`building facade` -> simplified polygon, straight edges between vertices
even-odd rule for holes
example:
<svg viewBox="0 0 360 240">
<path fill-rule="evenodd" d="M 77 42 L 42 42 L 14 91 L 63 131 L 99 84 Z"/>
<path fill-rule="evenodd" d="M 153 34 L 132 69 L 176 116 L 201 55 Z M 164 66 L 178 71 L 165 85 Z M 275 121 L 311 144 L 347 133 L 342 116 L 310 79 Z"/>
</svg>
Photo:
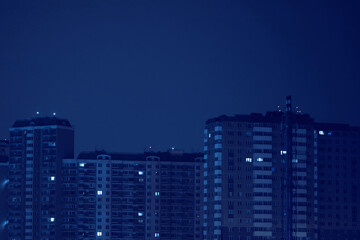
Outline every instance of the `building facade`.
<svg viewBox="0 0 360 240">
<path fill-rule="evenodd" d="M 359 239 L 360 233 L 359 211 L 360 177 L 359 165 L 360 137 L 360 128 L 342 124 L 333 124 L 317 123 L 308 115 L 292 111 L 291 107 L 284 112 L 280 111 L 257 114 L 229 116 L 222 116 L 207 120 L 204 132 L 204 190 L 203 239 L 253 240 L 274 239 L 292 239 L 296 240 L 319 239 L 324 240 L 347 239 Z"/>
<path fill-rule="evenodd" d="M 9 190 L 9 239 L 13 240 L 36 239 L 42 240 L 61 239 L 60 233 L 61 231 L 61 192 L 57 190 L 61 189 L 61 162 L 63 158 L 72 158 L 74 153 L 74 131 L 68 120 L 52 117 L 37 117 L 35 118 L 16 121 L 10 129 Z"/>
<path fill-rule="evenodd" d="M 201 195 L 203 158 L 202 154 L 189 154 L 173 151 L 160 153 L 128 154 L 121 154 L 101 152 L 89 152 L 81 153 L 77 159 L 63 159 L 63 198 L 66 205 L 63 229 L 69 229 L 64 232 L 63 239 L 125 239 L 201 239 L 202 230 L 201 225 L 202 210 L 201 206 L 202 194 Z M 76 182 L 76 188 L 72 185 Z"/>
<path fill-rule="evenodd" d="M 204 132 L 204 154 L 191 154 L 176 150 L 165 152 L 146 152 L 138 154 L 108 153 L 104 151 L 84 152 L 74 159 L 74 131 L 68 120 L 52 117 L 41 117 L 17 121 L 11 126 L 9 140 L 0 142 L 0 158 L 1 196 L 8 196 L 8 202 L 1 203 L 0 214 L 1 228 L 0 239 L 4 239 L 8 228 L 8 239 L 73 240 L 78 239 L 91 240 L 142 239 L 267 240 L 271 239 L 302 240 L 358 240 L 360 235 L 360 155 L 360 128 L 344 124 L 317 123 L 310 116 L 291 109 L 291 99 L 287 98 L 286 112 L 279 111 L 257 114 L 228 116 L 224 115 L 207 120 Z M 6 197 L 2 197 L 0 201 L 6 201 Z"/>
<path fill-rule="evenodd" d="M 9 141 L 6 139 L 0 141 L 0 195 L 0 239 L 7 239 L 8 237 L 8 192 L 9 170 Z"/>
<path fill-rule="evenodd" d="M 315 126 L 315 157 L 317 164 L 315 168 L 317 179 L 315 183 L 315 189 L 317 193 L 315 200 L 317 203 L 315 214 L 318 220 L 318 225 L 319 239 L 333 240 L 340 239 L 344 239 L 351 240 L 360 239 L 360 168 L 360 128 L 351 126 L 344 124 L 337 124 L 317 123 Z"/>
<path fill-rule="evenodd" d="M 284 133 L 283 113 L 279 112 L 272 112 L 264 116 L 260 114 L 238 115 L 234 117 L 222 116 L 207 121 L 204 133 L 205 148 L 204 184 L 204 239 L 252 239 L 256 240 L 265 239 L 281 239 L 286 237 L 286 200 L 285 185 L 287 148 Z M 314 206 L 313 181 L 314 176 L 313 151 L 312 144 L 307 144 L 314 141 L 312 119 L 305 115 L 293 117 L 292 140 L 292 160 L 293 192 L 292 196 L 293 208 L 292 217 L 294 237 L 298 239 L 314 239 L 314 217 L 311 213 Z"/>
</svg>

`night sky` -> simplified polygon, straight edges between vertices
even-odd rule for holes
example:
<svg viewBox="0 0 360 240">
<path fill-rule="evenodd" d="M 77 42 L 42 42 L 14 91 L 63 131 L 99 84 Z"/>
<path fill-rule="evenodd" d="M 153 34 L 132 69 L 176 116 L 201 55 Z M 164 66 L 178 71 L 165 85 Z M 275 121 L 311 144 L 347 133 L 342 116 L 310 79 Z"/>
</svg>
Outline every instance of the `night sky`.
<svg viewBox="0 0 360 240">
<path fill-rule="evenodd" d="M 56 112 L 58 117 L 68 118 L 75 128 L 76 141 L 76 152 L 85 150 L 104 149 L 111 151 L 134 152 L 142 151 L 146 145 L 151 145 L 157 150 L 166 150 L 172 146 L 190 151 L 202 151 L 204 122 L 209 118 L 224 114 L 232 115 L 275 110 L 277 105 L 283 105 L 286 95 L 292 95 L 294 104 L 319 121 L 345 123 L 360 125 L 360 1 L 202 1 L 30 1 L 2 0 L 0 4 L 0 137 L 8 137 L 8 128 L 15 120 L 33 116 L 37 110 L 44 116 Z"/>
</svg>

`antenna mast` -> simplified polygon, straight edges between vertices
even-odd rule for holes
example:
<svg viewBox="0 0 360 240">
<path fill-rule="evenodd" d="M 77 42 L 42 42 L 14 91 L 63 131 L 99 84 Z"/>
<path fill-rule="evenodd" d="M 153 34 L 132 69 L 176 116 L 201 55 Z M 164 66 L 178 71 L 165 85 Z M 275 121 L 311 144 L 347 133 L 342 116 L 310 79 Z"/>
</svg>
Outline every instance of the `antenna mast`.
<svg viewBox="0 0 360 240">
<path fill-rule="evenodd" d="M 286 99 L 285 125 L 285 129 L 286 153 L 286 158 L 285 167 L 286 171 L 285 182 L 285 195 L 286 205 L 285 203 L 286 211 L 286 240 L 292 240 L 293 228 L 293 180 L 292 157 L 293 147 L 292 138 L 292 107 L 291 96 L 287 96 Z"/>
</svg>

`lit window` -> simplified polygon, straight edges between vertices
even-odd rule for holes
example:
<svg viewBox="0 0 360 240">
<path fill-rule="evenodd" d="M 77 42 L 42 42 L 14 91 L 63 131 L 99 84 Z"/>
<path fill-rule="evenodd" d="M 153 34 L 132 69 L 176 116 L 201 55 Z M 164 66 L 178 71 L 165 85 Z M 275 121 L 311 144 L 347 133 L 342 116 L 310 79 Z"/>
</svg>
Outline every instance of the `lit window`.
<svg viewBox="0 0 360 240">
<path fill-rule="evenodd" d="M 2 225 L 3 228 L 10 223 L 9 222 L 8 220 L 7 220 L 5 220 Z"/>
<path fill-rule="evenodd" d="M 210 134 L 209 132 L 208 137 L 211 138 L 211 133 Z"/>
<path fill-rule="evenodd" d="M 154 234 L 155 238 L 159 238 L 159 233 L 156 233 Z"/>
<path fill-rule="evenodd" d="M 215 135 L 214 139 L 217 140 L 221 140 L 222 139 L 222 135 Z"/>
<path fill-rule="evenodd" d="M 215 126 L 215 131 L 222 131 L 222 126 Z"/>
<path fill-rule="evenodd" d="M 51 181 L 55 181 L 55 176 L 51 176 L 50 179 Z"/>
<path fill-rule="evenodd" d="M 143 213 L 142 212 L 138 212 L 138 216 L 143 216 Z"/>
<path fill-rule="evenodd" d="M 97 236 L 100 237 L 98 236 L 102 236 L 102 232 L 97 232 Z"/>
<path fill-rule="evenodd" d="M 139 175 L 143 175 L 145 173 L 143 171 L 139 171 L 138 173 Z"/>
<path fill-rule="evenodd" d="M 285 150 L 281 151 L 280 152 L 281 155 L 286 155 L 287 151 L 283 151 Z"/>
<path fill-rule="evenodd" d="M 159 196 L 161 194 L 159 192 L 155 192 L 155 196 Z"/>
<path fill-rule="evenodd" d="M 324 131 L 320 130 L 319 133 L 319 135 L 324 135 L 325 134 Z"/>
<path fill-rule="evenodd" d="M 329 133 L 328 131 L 328 135 L 332 135 L 332 134 L 331 130 Z"/>
<path fill-rule="evenodd" d="M 97 195 L 102 195 L 102 191 L 100 189 L 98 192 L 97 190 Z"/>
<path fill-rule="evenodd" d="M 258 163 L 259 162 L 263 162 L 263 158 L 257 158 Z"/>
<path fill-rule="evenodd" d="M 80 168 L 81 167 L 84 167 L 85 165 L 85 163 L 79 163 Z"/>
<path fill-rule="evenodd" d="M 5 179 L 2 183 L 2 186 L 4 186 L 9 183 L 9 179 Z"/>
<path fill-rule="evenodd" d="M 222 148 L 222 144 L 218 143 L 215 144 L 215 149 L 219 149 Z"/>
<path fill-rule="evenodd" d="M 246 158 L 246 162 L 252 162 L 252 158 Z"/>
<path fill-rule="evenodd" d="M 55 220 L 56 219 L 52 217 L 51 219 L 50 217 L 50 222 L 54 222 Z"/>
</svg>

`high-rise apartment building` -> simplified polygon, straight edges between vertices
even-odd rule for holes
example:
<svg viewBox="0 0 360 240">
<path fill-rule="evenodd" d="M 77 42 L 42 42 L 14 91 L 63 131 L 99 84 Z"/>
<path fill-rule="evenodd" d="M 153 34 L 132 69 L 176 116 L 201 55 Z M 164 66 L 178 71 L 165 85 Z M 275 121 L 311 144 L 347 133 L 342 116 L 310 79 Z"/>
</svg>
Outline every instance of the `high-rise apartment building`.
<svg viewBox="0 0 360 240">
<path fill-rule="evenodd" d="M 204 201 L 204 239 L 277 239 L 282 239 L 285 235 L 286 218 L 285 214 L 286 204 L 284 186 L 286 171 L 285 165 L 287 152 L 286 143 L 282 122 L 283 118 L 282 113 L 274 112 L 264 116 L 259 114 L 243 115 L 238 115 L 234 117 L 221 116 L 207 121 L 205 132 Z M 294 183 L 293 196 L 293 224 L 295 236 L 301 239 L 313 238 L 314 218 L 310 213 L 314 207 L 313 185 L 314 169 L 312 154 L 312 144 L 307 144 L 314 141 L 312 121 L 308 116 L 301 115 L 294 119 L 293 138 L 293 179 Z"/>
<path fill-rule="evenodd" d="M 85 152 L 80 154 L 77 159 L 63 159 L 63 176 L 64 222 L 64 231 L 63 239 L 84 239 L 88 240 L 99 239 L 103 240 L 118 239 L 126 240 L 139 239 L 180 239 L 184 240 L 201 239 L 202 229 L 201 225 L 202 211 L 201 205 L 202 195 L 202 179 L 203 155 L 183 153 L 181 151 L 171 150 L 173 151 L 160 153 L 148 152 L 141 154 L 124 154 L 100 152 Z"/>
<path fill-rule="evenodd" d="M 74 131 L 68 120 L 58 118 L 54 117 L 39 117 L 16 121 L 10 129 L 10 148 L 9 191 L 9 239 L 14 240 L 24 240 L 37 239 L 42 240 L 61 239 L 60 235 L 61 229 L 61 193 L 57 190 L 61 189 L 61 167 L 63 158 L 72 158 L 74 153 Z"/>
<path fill-rule="evenodd" d="M 8 230 L 7 232 L 8 226 L 8 192 L 9 170 L 9 141 L 6 139 L 2 139 L 4 140 L 0 140 L 0 239 L 7 239 L 8 237 Z"/>
<path fill-rule="evenodd" d="M 349 239 L 358 239 L 360 222 L 358 218 L 359 212 L 359 170 L 360 128 L 337 124 L 325 124 L 317 123 L 308 115 L 292 111 L 290 106 L 285 112 L 279 111 L 260 114 L 222 116 L 207 120 L 204 132 L 204 212 L 203 219 L 204 239 L 252 240 L 275 239 L 293 239 L 297 240 L 320 239 L 339 239 L 339 236 L 345 236 Z"/>
<path fill-rule="evenodd" d="M 317 163 L 315 170 L 319 179 L 315 184 L 317 211 L 314 213 L 318 220 L 318 227 L 319 239 L 333 240 L 344 239 L 351 240 L 360 239 L 360 128 L 351 126 L 344 124 L 333 124 L 319 123 L 315 125 L 315 139 L 314 148 L 315 152 L 314 156 Z"/>
</svg>

